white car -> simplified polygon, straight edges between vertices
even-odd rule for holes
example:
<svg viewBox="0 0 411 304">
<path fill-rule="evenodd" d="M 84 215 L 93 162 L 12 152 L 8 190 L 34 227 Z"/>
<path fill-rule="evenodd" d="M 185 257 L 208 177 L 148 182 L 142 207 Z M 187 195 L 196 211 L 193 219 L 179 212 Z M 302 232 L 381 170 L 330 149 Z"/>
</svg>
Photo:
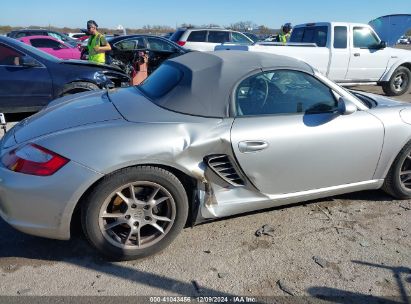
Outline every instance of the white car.
<svg viewBox="0 0 411 304">
<path fill-rule="evenodd" d="M 88 35 L 84 33 L 68 33 L 67 35 L 72 38 L 77 40 L 79 38 Z"/>
<path fill-rule="evenodd" d="M 288 44 L 264 42 L 253 45 L 224 44 L 216 47 L 216 50 L 239 50 L 259 52 L 264 52 L 293 57 L 309 63 L 330 79 L 338 83 L 345 85 L 376 84 L 381 86 L 386 94 L 390 96 L 402 95 L 408 91 L 411 81 L 411 51 L 387 47 L 386 43 L 379 38 L 371 26 L 366 24 L 333 22 L 323 22 L 298 25 L 294 27 Z"/>
<path fill-rule="evenodd" d="M 410 39 L 406 36 L 402 36 L 398 41 L 397 43 L 400 44 L 410 44 Z"/>
<path fill-rule="evenodd" d="M 184 28 L 182 29 L 178 29 L 170 38 L 170 40 L 176 43 L 185 48 L 193 50 L 202 51 L 214 51 L 215 47 L 224 43 L 230 42 L 239 44 L 244 45 L 252 45 L 254 42 L 249 38 L 245 35 L 239 32 L 225 29 L 217 28 Z"/>
</svg>

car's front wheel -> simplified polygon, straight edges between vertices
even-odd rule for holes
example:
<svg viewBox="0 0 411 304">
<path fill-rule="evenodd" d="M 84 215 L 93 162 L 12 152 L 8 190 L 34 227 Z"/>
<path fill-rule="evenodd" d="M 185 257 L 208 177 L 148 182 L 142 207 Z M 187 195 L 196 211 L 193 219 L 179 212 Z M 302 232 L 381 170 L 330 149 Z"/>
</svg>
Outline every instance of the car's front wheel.
<svg viewBox="0 0 411 304">
<path fill-rule="evenodd" d="M 174 239 L 185 225 L 188 213 L 188 202 L 186 193 L 182 184 L 172 173 L 161 168 L 149 166 L 143 166 L 123 169 L 104 178 L 91 192 L 82 208 L 82 222 L 85 233 L 92 245 L 105 255 L 116 260 L 130 260 L 145 257 L 156 253 L 167 247 Z"/>
<path fill-rule="evenodd" d="M 397 156 L 392 165 L 386 177 L 384 182 L 383 189 L 389 194 L 398 199 L 407 199 L 411 198 L 411 142 L 408 142 L 403 148 Z"/>
</svg>

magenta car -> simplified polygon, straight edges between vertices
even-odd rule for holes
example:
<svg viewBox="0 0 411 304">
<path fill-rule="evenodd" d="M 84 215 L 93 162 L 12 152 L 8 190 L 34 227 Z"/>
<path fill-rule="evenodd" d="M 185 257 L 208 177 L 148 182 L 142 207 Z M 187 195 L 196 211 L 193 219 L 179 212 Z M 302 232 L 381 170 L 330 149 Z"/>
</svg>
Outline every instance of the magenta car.
<svg viewBox="0 0 411 304">
<path fill-rule="evenodd" d="M 24 43 L 30 45 L 39 49 L 45 52 L 61 59 L 80 59 L 81 51 L 77 48 L 69 45 L 55 38 L 48 36 L 28 36 L 17 39 Z"/>
</svg>

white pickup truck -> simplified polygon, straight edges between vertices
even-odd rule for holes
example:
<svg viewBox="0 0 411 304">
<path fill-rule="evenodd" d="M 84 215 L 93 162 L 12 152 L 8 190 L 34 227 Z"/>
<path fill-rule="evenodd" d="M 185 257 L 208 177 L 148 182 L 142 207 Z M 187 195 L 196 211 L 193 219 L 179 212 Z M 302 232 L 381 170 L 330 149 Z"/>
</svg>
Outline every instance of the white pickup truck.
<svg viewBox="0 0 411 304">
<path fill-rule="evenodd" d="M 267 43 L 263 42 L 252 45 L 244 45 L 227 43 L 216 47 L 215 50 L 240 50 L 272 53 L 297 58 L 308 63 L 332 80 L 343 85 L 374 84 L 381 86 L 386 94 L 392 96 L 401 95 L 408 91 L 411 81 L 411 51 L 386 47 L 386 43 L 382 41 L 371 27 L 365 24 L 333 22 L 326 22 L 322 23 L 311 23 L 295 26 L 290 38 L 290 42 L 285 45 L 277 43 Z"/>
</svg>

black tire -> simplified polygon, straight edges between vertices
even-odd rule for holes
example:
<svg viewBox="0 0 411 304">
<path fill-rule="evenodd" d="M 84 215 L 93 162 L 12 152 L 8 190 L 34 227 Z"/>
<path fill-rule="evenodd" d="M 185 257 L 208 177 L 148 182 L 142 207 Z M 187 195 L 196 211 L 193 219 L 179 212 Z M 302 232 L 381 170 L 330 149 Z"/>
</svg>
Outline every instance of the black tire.
<svg viewBox="0 0 411 304">
<path fill-rule="evenodd" d="M 78 93 L 83 92 L 95 90 L 99 90 L 100 89 L 96 84 L 88 82 L 71 82 L 73 83 L 66 84 L 63 89 L 61 96 L 64 96 Z"/>
<path fill-rule="evenodd" d="M 408 142 L 399 153 L 395 159 L 385 179 L 382 189 L 386 192 L 392 196 L 397 199 L 407 199 L 411 198 L 411 182 L 408 188 L 402 181 L 400 177 L 400 173 L 406 169 L 411 169 L 411 159 L 409 158 L 411 154 L 411 142 Z M 411 181 L 411 174 L 410 176 L 410 183 Z"/>
<path fill-rule="evenodd" d="M 403 66 L 399 66 L 394 72 L 389 81 L 382 84 L 382 88 L 384 92 L 387 96 L 397 96 L 402 95 L 408 91 L 410 87 L 411 81 L 411 73 L 409 69 Z M 398 77 L 401 77 L 402 81 L 403 84 L 400 86 L 396 85 L 396 80 L 397 82 Z"/>
<path fill-rule="evenodd" d="M 82 224 L 84 232 L 89 241 L 99 252 L 113 260 L 131 260 L 141 258 L 155 254 L 166 248 L 175 238 L 183 228 L 186 222 L 188 214 L 188 199 L 184 188 L 180 181 L 171 173 L 161 168 L 150 166 L 142 166 L 138 167 L 125 168 L 105 177 L 90 193 L 82 207 Z M 137 182 L 148 182 L 157 184 L 165 188 L 172 197 L 175 204 L 175 217 L 174 221 L 160 240 L 148 247 L 140 248 L 136 246 L 132 248 L 120 248 L 114 245 L 104 236 L 99 224 L 101 211 L 104 203 L 113 191 L 124 185 Z M 124 225 L 119 226 L 123 230 Z"/>
</svg>

